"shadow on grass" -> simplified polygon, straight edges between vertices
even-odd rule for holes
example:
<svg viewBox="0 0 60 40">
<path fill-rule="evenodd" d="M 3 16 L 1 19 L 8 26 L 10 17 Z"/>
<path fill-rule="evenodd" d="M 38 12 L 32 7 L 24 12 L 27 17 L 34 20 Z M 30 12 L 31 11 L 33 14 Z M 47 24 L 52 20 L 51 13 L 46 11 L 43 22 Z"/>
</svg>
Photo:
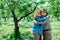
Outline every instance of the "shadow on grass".
<svg viewBox="0 0 60 40">
<path fill-rule="evenodd" d="M 15 39 L 15 35 L 13 31 L 12 34 L 7 38 L 5 39 L 7 40 L 33 40 L 33 37 L 30 31 L 26 31 L 28 32 L 24 32 L 19 34 L 21 36 L 19 37 L 16 39 Z"/>
</svg>

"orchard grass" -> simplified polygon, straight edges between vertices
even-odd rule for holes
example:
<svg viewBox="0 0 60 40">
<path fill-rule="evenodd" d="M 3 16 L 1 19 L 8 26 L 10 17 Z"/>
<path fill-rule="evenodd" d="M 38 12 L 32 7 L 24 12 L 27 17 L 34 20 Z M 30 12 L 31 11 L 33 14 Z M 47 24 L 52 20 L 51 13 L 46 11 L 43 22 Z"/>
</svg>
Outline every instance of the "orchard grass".
<svg viewBox="0 0 60 40">
<path fill-rule="evenodd" d="M 32 31 L 33 26 L 33 22 L 19 22 L 19 30 L 21 34 L 20 34 L 23 39 L 26 40 L 33 40 L 34 39 Z M 8 40 L 9 38 L 10 40 L 10 35 L 12 34 L 14 30 L 14 25 L 11 21 L 9 24 L 7 23 L 0 26 L 0 40 L 2 38 Z M 59 32 L 60 28 L 59 25 L 60 27 L 60 22 L 51 22 L 52 34 L 52 40 L 60 40 L 60 30 Z M 4 36 L 8 36 L 6 37 L 4 38 Z M 8 33 L 9 35 L 7 35 Z"/>
</svg>

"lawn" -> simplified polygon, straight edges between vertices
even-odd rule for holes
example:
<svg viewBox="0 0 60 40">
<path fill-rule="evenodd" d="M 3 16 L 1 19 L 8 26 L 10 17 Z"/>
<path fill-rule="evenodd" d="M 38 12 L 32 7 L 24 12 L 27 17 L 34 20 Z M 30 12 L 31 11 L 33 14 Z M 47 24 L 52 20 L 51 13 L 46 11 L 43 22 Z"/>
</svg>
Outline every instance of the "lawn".
<svg viewBox="0 0 60 40">
<path fill-rule="evenodd" d="M 21 34 L 20 34 L 23 39 L 24 40 L 33 40 L 34 39 L 32 31 L 33 25 L 33 23 L 31 22 L 19 22 L 19 25 L 18 25 L 20 29 L 19 30 Z M 10 36 L 14 31 L 14 26 L 13 22 L 8 22 L 10 23 L 6 22 L 5 23 L 3 22 L 2 21 L 3 24 L 0 26 L 0 40 L 7 39 L 5 40 L 10 40 Z M 60 22 L 51 22 L 52 34 L 52 40 L 60 40 L 60 30 L 59 32 L 60 28 Z"/>
</svg>

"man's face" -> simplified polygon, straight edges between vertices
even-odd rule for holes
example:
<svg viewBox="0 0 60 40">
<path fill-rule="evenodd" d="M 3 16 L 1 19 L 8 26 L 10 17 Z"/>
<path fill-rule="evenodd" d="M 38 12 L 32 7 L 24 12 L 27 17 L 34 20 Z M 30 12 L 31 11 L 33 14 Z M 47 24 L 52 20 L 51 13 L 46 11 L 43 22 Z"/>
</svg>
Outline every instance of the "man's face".
<svg viewBox="0 0 60 40">
<path fill-rule="evenodd" d="M 42 13 L 42 16 L 46 16 L 47 14 L 44 10 Z"/>
</svg>

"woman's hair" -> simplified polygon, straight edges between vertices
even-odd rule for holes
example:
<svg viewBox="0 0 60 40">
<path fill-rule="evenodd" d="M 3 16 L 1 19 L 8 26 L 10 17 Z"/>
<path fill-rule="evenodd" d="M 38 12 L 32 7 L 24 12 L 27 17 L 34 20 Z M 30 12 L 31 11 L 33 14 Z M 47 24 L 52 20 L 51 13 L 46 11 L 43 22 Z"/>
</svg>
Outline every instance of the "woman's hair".
<svg viewBox="0 0 60 40">
<path fill-rule="evenodd" d="M 41 18 L 42 15 L 41 14 L 42 11 L 36 11 L 34 14 L 34 18 L 35 20 L 38 16 L 39 18 L 39 14 Z"/>
</svg>

